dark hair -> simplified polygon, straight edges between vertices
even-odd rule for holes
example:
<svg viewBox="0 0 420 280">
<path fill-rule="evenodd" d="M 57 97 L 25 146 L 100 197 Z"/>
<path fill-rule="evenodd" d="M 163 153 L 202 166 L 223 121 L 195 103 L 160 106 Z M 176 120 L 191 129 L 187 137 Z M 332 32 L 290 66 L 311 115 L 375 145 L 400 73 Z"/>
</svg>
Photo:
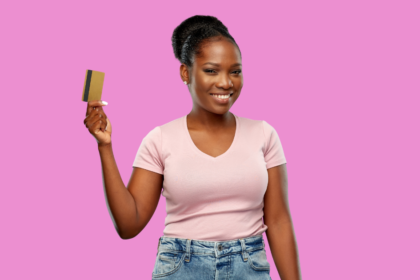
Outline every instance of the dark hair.
<svg viewBox="0 0 420 280">
<path fill-rule="evenodd" d="M 195 15 L 185 20 L 174 29 L 172 37 L 172 45 L 175 56 L 180 62 L 185 64 L 191 68 L 194 56 L 199 56 L 201 53 L 201 48 L 207 43 L 221 40 L 220 36 L 230 39 L 238 48 L 239 52 L 240 52 L 239 48 L 232 36 L 229 34 L 228 29 L 222 22 L 215 17 L 211 16 Z"/>
</svg>

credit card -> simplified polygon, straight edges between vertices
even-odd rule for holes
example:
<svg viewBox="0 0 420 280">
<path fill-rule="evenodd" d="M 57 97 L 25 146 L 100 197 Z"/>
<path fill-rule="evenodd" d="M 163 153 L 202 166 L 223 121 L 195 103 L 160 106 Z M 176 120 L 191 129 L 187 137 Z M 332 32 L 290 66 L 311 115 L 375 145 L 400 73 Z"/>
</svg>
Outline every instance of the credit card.
<svg viewBox="0 0 420 280">
<path fill-rule="evenodd" d="M 102 91 L 103 87 L 105 73 L 103 72 L 96 71 L 92 70 L 86 70 L 85 80 L 84 85 L 82 97 L 82 101 L 89 102 L 87 101 L 97 100 L 101 100 Z"/>
</svg>

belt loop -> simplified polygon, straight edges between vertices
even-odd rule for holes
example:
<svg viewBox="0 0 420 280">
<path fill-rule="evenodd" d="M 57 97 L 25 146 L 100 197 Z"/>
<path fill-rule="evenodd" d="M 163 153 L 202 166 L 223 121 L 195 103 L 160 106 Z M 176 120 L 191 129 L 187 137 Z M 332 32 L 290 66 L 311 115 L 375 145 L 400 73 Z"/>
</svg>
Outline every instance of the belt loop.
<svg viewBox="0 0 420 280">
<path fill-rule="evenodd" d="M 190 262 L 190 251 L 191 239 L 187 239 L 186 244 L 186 255 L 185 260 L 186 262 Z"/>
<path fill-rule="evenodd" d="M 242 252 L 243 260 L 246 261 L 248 260 L 248 252 L 246 250 L 245 242 L 243 238 L 239 239 L 240 243 L 241 241 Z"/>
<path fill-rule="evenodd" d="M 159 237 L 158 248 L 157 248 L 159 252 L 159 249 L 161 241 L 161 237 Z"/>
</svg>

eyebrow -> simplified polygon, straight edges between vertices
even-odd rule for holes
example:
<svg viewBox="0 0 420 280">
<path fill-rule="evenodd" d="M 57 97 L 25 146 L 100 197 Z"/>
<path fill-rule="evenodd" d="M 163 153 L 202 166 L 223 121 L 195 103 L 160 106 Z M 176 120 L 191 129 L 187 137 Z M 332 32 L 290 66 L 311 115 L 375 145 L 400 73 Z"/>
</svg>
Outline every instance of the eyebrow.
<svg viewBox="0 0 420 280">
<path fill-rule="evenodd" d="M 206 62 L 208 63 L 205 63 L 202 65 L 209 64 L 216 66 L 221 66 L 219 64 L 210 62 Z M 238 66 L 242 66 L 242 64 L 240 63 L 234 63 L 236 64 L 232 64 L 231 67 Z"/>
</svg>

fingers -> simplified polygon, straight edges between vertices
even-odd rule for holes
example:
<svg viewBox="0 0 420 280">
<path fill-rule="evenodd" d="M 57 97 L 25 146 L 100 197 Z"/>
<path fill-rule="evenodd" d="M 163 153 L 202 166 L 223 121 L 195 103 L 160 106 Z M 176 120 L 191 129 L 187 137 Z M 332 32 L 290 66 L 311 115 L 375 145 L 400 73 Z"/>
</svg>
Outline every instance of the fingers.
<svg viewBox="0 0 420 280">
<path fill-rule="evenodd" d="M 92 100 L 94 101 L 89 101 L 87 105 L 87 109 L 85 117 L 86 116 L 90 115 L 90 114 L 93 110 L 97 108 L 97 107 L 102 109 L 102 106 L 106 106 L 108 103 L 106 101 L 98 100 Z"/>
<path fill-rule="evenodd" d="M 106 106 L 108 103 L 104 101 L 99 100 L 95 100 L 93 101 L 89 101 L 87 105 L 87 109 L 84 121 L 85 126 L 88 128 L 89 132 L 93 135 L 98 134 L 100 131 L 105 132 L 106 129 L 108 124 L 107 117 L 103 109 L 103 106 Z M 99 144 L 98 138 L 95 137 Z"/>
<path fill-rule="evenodd" d="M 91 130 L 91 127 L 97 122 L 101 119 L 98 112 L 95 109 L 95 112 L 92 112 L 85 120 L 85 124 L 88 129 Z"/>
<path fill-rule="evenodd" d="M 91 133 L 95 133 L 95 134 L 99 132 L 100 130 L 101 132 L 102 120 L 98 120 L 94 122 L 91 126 L 89 130 Z"/>
<path fill-rule="evenodd" d="M 84 118 L 84 123 L 87 128 L 88 128 L 92 125 L 95 120 L 96 116 L 100 114 L 99 113 L 96 109 L 94 110 L 92 110 L 88 116 L 86 116 L 85 120 Z"/>
<path fill-rule="evenodd" d="M 99 123 L 99 129 L 104 132 L 107 125 L 107 117 L 105 113 L 103 111 L 101 107 L 97 107 L 94 109 L 92 109 L 91 113 L 84 119 L 84 123 L 87 128 L 92 132 L 92 130 L 97 128 L 97 124 Z"/>
<path fill-rule="evenodd" d="M 104 123 L 104 118 L 99 116 L 99 114 L 98 112 L 95 116 L 89 117 L 89 120 L 87 121 L 86 126 L 91 134 L 96 133 L 100 130 L 103 131 L 104 131 L 106 123 Z"/>
</svg>

